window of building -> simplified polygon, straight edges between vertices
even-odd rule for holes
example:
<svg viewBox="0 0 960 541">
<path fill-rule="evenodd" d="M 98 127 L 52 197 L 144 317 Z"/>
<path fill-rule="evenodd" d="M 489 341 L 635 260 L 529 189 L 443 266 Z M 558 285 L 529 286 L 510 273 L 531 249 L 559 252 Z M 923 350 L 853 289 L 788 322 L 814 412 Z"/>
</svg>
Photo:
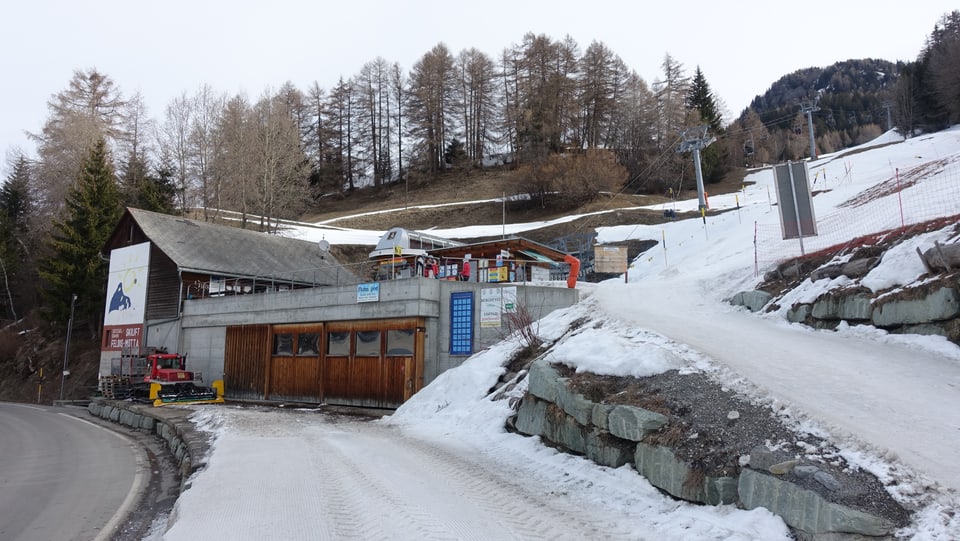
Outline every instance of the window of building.
<svg viewBox="0 0 960 541">
<path fill-rule="evenodd" d="M 380 357 L 380 345 L 381 333 L 378 331 L 356 331 L 355 355 L 359 357 Z"/>
<path fill-rule="evenodd" d="M 329 332 L 327 335 L 327 354 L 333 356 L 348 356 L 350 353 L 350 333 L 345 331 L 343 332 Z"/>
<path fill-rule="evenodd" d="M 289 333 L 274 334 L 273 353 L 274 356 L 293 356 L 293 334 Z"/>
<path fill-rule="evenodd" d="M 300 333 L 297 338 L 297 356 L 315 356 L 319 355 L 319 333 Z"/>
<path fill-rule="evenodd" d="M 413 355 L 414 345 L 414 329 L 387 330 L 387 355 Z"/>
</svg>

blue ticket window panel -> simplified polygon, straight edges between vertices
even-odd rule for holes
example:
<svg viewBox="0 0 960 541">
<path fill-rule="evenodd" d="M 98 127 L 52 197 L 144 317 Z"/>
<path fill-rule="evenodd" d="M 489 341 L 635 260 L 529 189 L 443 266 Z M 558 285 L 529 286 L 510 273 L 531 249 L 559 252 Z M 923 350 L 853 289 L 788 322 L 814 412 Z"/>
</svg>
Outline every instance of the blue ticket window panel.
<svg viewBox="0 0 960 541">
<path fill-rule="evenodd" d="M 473 313 L 474 299 L 473 292 L 460 292 L 451 294 L 450 355 L 473 355 Z"/>
</svg>

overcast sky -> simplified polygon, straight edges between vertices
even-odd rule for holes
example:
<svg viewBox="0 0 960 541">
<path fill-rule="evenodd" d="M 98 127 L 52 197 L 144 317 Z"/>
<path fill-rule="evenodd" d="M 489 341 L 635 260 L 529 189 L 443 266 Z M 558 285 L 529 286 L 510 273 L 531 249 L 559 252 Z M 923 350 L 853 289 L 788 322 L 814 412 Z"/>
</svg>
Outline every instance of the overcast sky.
<svg viewBox="0 0 960 541">
<path fill-rule="evenodd" d="M 938 20 L 957 6 L 949 0 L 823 2 L 807 4 L 742 0 L 735 3 L 697 0 L 657 2 L 487 0 L 483 2 L 416 0 L 366 0 L 362 2 L 211 0 L 144 2 L 125 0 L 12 0 L 0 7 L 0 152 L 19 147 L 34 156 L 35 150 L 23 131 L 39 132 L 48 114 L 47 102 L 52 95 L 66 88 L 74 70 L 94 68 L 111 77 L 125 95 L 141 92 L 153 118 L 160 119 L 167 104 L 182 92 L 193 94 L 203 83 L 226 94 L 245 93 L 250 99 L 289 80 L 303 91 L 315 80 L 325 89 L 356 74 L 363 64 L 380 56 L 408 70 L 421 56 L 441 41 L 454 53 L 472 46 L 496 58 L 504 48 L 521 42 L 525 32 L 541 33 L 558 40 L 570 35 L 584 51 L 593 40 L 605 43 L 649 84 L 661 77 L 661 64 L 667 52 L 684 66 L 689 76 L 699 64 L 716 96 L 734 117 L 781 76 L 805 67 L 823 67 L 852 57 L 913 61 Z"/>
</svg>

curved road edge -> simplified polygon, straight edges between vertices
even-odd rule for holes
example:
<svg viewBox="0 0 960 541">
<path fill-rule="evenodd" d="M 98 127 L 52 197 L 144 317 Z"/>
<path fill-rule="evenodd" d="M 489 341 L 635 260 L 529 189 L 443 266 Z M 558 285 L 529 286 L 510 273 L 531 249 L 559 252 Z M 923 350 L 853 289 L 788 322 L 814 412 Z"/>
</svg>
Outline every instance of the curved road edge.
<svg viewBox="0 0 960 541">
<path fill-rule="evenodd" d="M 146 485 L 144 479 L 144 472 L 148 467 L 148 462 L 146 452 L 143 447 L 125 435 L 118 432 L 113 428 L 94 423 L 66 412 L 58 412 L 58 414 L 100 429 L 120 439 L 126 443 L 134 454 L 136 469 L 131 487 L 117 511 L 103 527 L 93 541 L 108 541 L 112 538 L 120 525 L 132 512 L 136 503 L 141 499 L 143 491 Z"/>
</svg>

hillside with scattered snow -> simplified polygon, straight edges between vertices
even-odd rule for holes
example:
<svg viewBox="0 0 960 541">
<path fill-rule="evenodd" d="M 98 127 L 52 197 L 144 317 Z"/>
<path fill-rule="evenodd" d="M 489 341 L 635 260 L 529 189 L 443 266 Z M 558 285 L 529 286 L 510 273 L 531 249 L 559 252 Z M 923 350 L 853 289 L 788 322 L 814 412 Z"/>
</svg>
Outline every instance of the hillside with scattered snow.
<svg viewBox="0 0 960 541">
<path fill-rule="evenodd" d="M 786 322 L 781 311 L 754 314 L 725 302 L 735 292 L 756 287 L 767 269 L 800 252 L 796 242 L 778 239 L 779 213 L 771 192 L 773 174 L 767 168 L 750 173 L 741 192 L 711 198 L 711 207 L 725 212 L 653 226 L 623 226 L 598 229 L 600 242 L 612 244 L 630 239 L 653 239 L 661 243 L 632 262 L 628 276 L 598 284 L 579 284 L 582 302 L 537 322 L 537 333 L 551 348 L 551 355 L 577 370 L 601 374 L 642 376 L 674 369 L 701 372 L 790 421 L 795 429 L 831 440 L 850 464 L 874 473 L 901 504 L 915 512 L 911 524 L 897 533 L 897 539 L 960 540 L 960 462 L 960 347 L 938 336 L 891 335 L 868 326 L 842 326 L 836 331 L 819 331 Z M 166 540 L 187 539 L 256 527 L 266 509 L 306 526 L 290 530 L 292 539 L 334 538 L 316 533 L 349 531 L 322 521 L 340 519 L 330 513 L 308 513 L 303 498 L 324 499 L 316 490 L 334 476 L 302 441 L 334 448 L 340 458 L 355 453 L 373 467 L 368 475 L 352 471 L 369 486 L 386 486 L 382 495 L 358 493 L 359 488 L 338 486 L 354 502 L 379 508 L 360 509 L 376 532 L 401 523 L 410 528 L 395 532 L 397 538 L 414 538 L 418 528 L 380 516 L 398 504 L 408 519 L 433 526 L 456 515 L 429 510 L 444 503 L 417 489 L 400 498 L 402 484 L 421 486 L 416 476 L 393 478 L 408 466 L 446 476 L 452 456 L 473 475 L 486 469 L 510 481 L 519 513 L 505 512 L 508 521 L 528 513 L 527 501 L 549 506 L 551 520 L 579 520 L 569 509 L 585 509 L 590 515 L 570 532 L 582 532 L 583 524 L 600 524 L 597 537 L 648 539 L 789 539 L 784 522 L 762 509 L 743 511 L 731 506 L 706 507 L 674 501 L 651 487 L 629 465 L 612 470 L 546 447 L 537 439 L 506 432 L 505 421 L 512 413 L 508 400 L 494 400 L 487 394 L 520 344 L 508 340 L 487 348 L 435 379 L 392 415 L 376 423 L 387 432 L 337 424 L 329 436 L 305 413 L 287 415 L 225 408 L 203 409 L 196 420 L 217 436 L 209 468 L 194 479 Z M 960 129 L 902 141 L 890 134 L 868 145 L 810 163 L 820 237 L 808 240 L 808 250 L 819 250 L 853 238 L 953 213 L 960 207 Z M 865 286 L 891 290 L 923 278 L 909 250 L 933 244 L 959 242 L 955 223 L 886 252 L 879 264 L 863 281 Z M 299 236 L 353 245 L 360 237 L 375 240 L 378 233 L 304 227 Z M 470 525 L 461 537 L 480 539 L 497 531 L 525 539 L 536 534 L 527 524 Z M 844 283 L 804 281 L 781 302 L 812 297 Z M 502 224 L 432 232 L 465 239 L 502 234 Z M 486 512 L 493 503 L 470 488 L 445 494 L 452 509 L 469 509 L 459 498 L 479 497 Z M 618 518 L 608 537 L 598 511 Z M 511 235 L 543 226 L 539 224 L 511 224 Z M 436 455 L 438 464 L 411 454 L 413 448 Z M 487 485 L 461 476 L 452 481 L 474 488 Z M 695 200 L 670 204 L 677 210 L 697 209 Z M 285 487 L 274 491 L 249 490 L 250 486 Z M 304 515 L 289 515 L 289 509 L 305 509 Z M 523 382 L 511 392 L 518 397 L 524 390 Z M 304 460 L 311 461 L 308 470 L 295 466 Z M 356 445 L 350 433 L 360 432 Z"/>
</svg>

